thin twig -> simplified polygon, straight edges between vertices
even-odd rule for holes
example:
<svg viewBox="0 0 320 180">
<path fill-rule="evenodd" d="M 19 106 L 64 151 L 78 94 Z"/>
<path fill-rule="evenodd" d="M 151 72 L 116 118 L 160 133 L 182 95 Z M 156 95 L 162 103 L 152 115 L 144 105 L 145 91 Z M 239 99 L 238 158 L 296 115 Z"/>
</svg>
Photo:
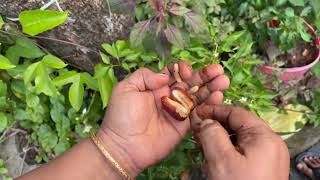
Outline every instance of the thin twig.
<svg viewBox="0 0 320 180">
<path fill-rule="evenodd" d="M 110 19 L 112 14 L 110 5 L 109 0 L 107 0 L 108 7 L 109 11 L 109 13 Z"/>
<path fill-rule="evenodd" d="M 19 176 L 23 175 L 22 174 L 25 161 L 27 153 L 27 151 L 23 151 L 24 153 L 21 165 L 19 173 Z M 28 143 L 27 148 L 29 148 L 29 144 Z"/>
</svg>

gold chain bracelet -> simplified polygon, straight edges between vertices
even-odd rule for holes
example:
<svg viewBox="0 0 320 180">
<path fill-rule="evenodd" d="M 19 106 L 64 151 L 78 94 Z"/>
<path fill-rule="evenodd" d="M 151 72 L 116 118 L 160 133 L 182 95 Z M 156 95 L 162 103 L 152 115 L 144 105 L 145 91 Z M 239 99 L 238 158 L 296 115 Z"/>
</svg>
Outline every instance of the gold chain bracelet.
<svg viewBox="0 0 320 180">
<path fill-rule="evenodd" d="M 102 153 L 105 157 L 108 161 L 109 160 L 112 166 L 119 171 L 119 172 L 125 179 L 129 180 L 133 180 L 135 179 L 129 176 L 129 175 L 119 164 L 105 148 L 103 144 L 102 144 L 100 140 L 96 135 L 92 135 L 91 138 L 94 143 Z"/>
</svg>

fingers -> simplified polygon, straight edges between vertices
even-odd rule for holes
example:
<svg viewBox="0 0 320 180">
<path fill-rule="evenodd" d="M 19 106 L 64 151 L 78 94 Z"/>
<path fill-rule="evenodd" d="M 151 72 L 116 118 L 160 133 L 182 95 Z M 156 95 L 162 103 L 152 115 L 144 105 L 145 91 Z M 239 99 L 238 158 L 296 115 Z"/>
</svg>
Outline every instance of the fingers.
<svg viewBox="0 0 320 180">
<path fill-rule="evenodd" d="M 224 74 L 224 71 L 222 66 L 218 64 L 213 64 L 198 71 L 193 74 L 191 79 L 187 81 L 187 82 L 190 87 L 197 86 L 202 86 L 213 79 L 219 76 Z"/>
<path fill-rule="evenodd" d="M 197 110 L 197 114 L 201 119 L 205 119 L 209 118 L 216 119 L 220 122 L 224 123 L 229 125 L 232 130 L 236 132 L 242 129 L 246 129 L 262 125 L 267 127 L 264 122 L 260 120 L 257 116 L 250 112 L 242 108 L 229 106 L 217 105 L 211 106 L 213 105 L 202 105 L 204 106 L 200 106 L 195 110 Z"/>
<path fill-rule="evenodd" d="M 237 151 L 235 149 L 231 141 L 227 132 L 221 125 L 218 121 L 213 120 L 209 119 L 205 119 L 207 120 L 202 121 L 200 129 L 199 138 L 204 151 L 205 157 L 209 164 L 223 163 L 224 159 L 226 161 L 233 159 L 233 160 L 239 155 Z"/>
<path fill-rule="evenodd" d="M 223 99 L 222 99 L 219 97 L 221 101 L 217 102 L 217 101 L 212 102 L 208 100 L 212 94 L 218 91 L 223 91 L 227 89 L 228 89 L 230 82 L 228 77 L 224 75 L 220 75 L 212 80 L 207 84 L 201 87 L 197 93 L 195 95 L 197 98 L 198 104 L 200 104 L 205 101 L 206 101 L 207 104 L 222 104 Z M 217 98 L 213 98 L 214 100 Z"/>
<path fill-rule="evenodd" d="M 169 81 L 169 76 L 165 74 L 159 73 L 155 73 L 145 68 L 141 68 L 136 71 L 125 81 L 124 82 L 128 87 L 129 89 L 133 89 L 139 91 L 153 90 L 158 89 L 166 85 L 168 85 Z"/>
<path fill-rule="evenodd" d="M 192 76 L 192 68 L 190 64 L 188 62 L 184 61 L 180 61 L 177 63 L 179 67 L 179 74 L 182 80 L 182 81 L 186 81 L 190 79 Z M 170 64 L 164 68 L 161 72 L 166 74 L 170 77 L 169 84 L 170 85 L 171 85 L 176 82 L 176 80 L 174 76 L 174 64 Z"/>
</svg>

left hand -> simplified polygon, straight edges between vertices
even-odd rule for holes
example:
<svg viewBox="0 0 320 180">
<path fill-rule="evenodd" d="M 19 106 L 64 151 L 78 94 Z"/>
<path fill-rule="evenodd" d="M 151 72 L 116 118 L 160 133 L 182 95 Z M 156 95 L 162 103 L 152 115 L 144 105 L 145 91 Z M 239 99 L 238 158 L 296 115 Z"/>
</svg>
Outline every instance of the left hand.
<svg viewBox="0 0 320 180">
<path fill-rule="evenodd" d="M 172 87 L 177 86 L 187 89 L 197 85 L 201 87 L 195 95 L 198 104 L 206 103 L 207 104 L 221 104 L 223 100 L 223 96 L 222 92 L 229 87 L 229 80 L 224 74 L 223 68 L 219 65 L 211 65 L 197 72 L 193 73 L 190 65 L 183 61 L 178 63 L 180 69 L 179 73 L 183 83 L 177 83 L 173 77 L 173 65 L 169 65 L 160 73 L 156 73 L 144 68 L 138 70 L 121 82 L 114 88 L 104 120 L 101 128 L 97 135 L 102 139 L 105 146 L 119 163 L 123 167 L 134 177 L 139 173 L 148 167 L 159 162 L 167 156 L 183 138 L 190 128 L 190 120 L 178 121 L 174 119 L 163 110 L 160 100 L 162 96 L 169 96 Z"/>
</svg>

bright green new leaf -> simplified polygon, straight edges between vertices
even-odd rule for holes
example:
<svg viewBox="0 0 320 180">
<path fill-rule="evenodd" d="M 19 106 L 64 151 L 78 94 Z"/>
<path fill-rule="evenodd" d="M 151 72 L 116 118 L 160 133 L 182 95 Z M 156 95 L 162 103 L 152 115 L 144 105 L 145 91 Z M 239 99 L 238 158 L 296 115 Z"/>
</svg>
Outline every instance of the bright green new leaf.
<svg viewBox="0 0 320 180">
<path fill-rule="evenodd" d="M 57 86 L 63 86 L 72 82 L 73 82 L 76 77 L 77 77 L 78 73 L 75 71 L 69 71 L 66 73 L 62 74 L 54 79 L 53 80 L 54 84 Z"/>
<path fill-rule="evenodd" d="M 88 73 L 84 72 L 85 73 L 81 73 L 81 82 L 86 84 L 90 89 L 98 91 L 98 85 L 96 80 Z"/>
<path fill-rule="evenodd" d="M 115 82 L 113 71 L 111 67 L 101 66 L 103 65 L 98 64 L 95 68 L 95 77 L 98 81 L 99 90 L 101 98 L 103 105 L 103 107 L 106 107 L 108 103 L 109 99 L 110 96 L 112 91 L 113 85 Z"/>
<path fill-rule="evenodd" d="M 54 28 L 64 23 L 68 16 L 67 12 L 54 11 L 46 10 L 32 10 L 28 11 L 23 11 L 19 16 L 19 20 L 22 26 L 23 30 L 23 32 L 33 36 Z"/>
<path fill-rule="evenodd" d="M 0 17 L 0 30 L 4 24 L 5 24 L 1 16 Z"/>
<path fill-rule="evenodd" d="M 52 55 L 47 55 L 42 58 L 44 59 L 42 59 L 45 64 L 50 67 L 56 69 L 61 69 L 67 66 L 67 64 L 66 64 L 60 59 Z"/>
<path fill-rule="evenodd" d="M 108 56 L 105 54 L 101 52 L 99 52 L 103 62 L 106 64 L 110 64 L 111 63 L 110 60 L 109 56 Z"/>
<path fill-rule="evenodd" d="M 118 58 L 118 54 L 117 49 L 113 46 L 112 46 L 109 44 L 102 44 L 103 49 L 107 51 L 105 52 L 107 52 L 112 56 L 116 58 Z"/>
<path fill-rule="evenodd" d="M 29 66 L 26 70 L 24 74 L 24 82 L 28 88 L 32 87 L 31 82 L 33 79 L 35 85 L 36 93 L 41 94 L 39 93 L 43 93 L 49 96 L 54 96 L 57 94 L 57 90 L 54 85 L 54 84 L 49 76 L 49 74 L 47 70 L 47 67 L 43 62 L 39 61 L 41 62 L 34 63 Z"/>
<path fill-rule="evenodd" d="M 2 55 L 0 55 L 0 69 L 11 69 L 15 67 L 16 67 L 16 66 L 12 64 L 9 60 L 10 59 L 8 59 Z"/>
<path fill-rule="evenodd" d="M 8 124 L 8 120 L 6 115 L 4 113 L 0 112 L 0 132 L 1 132 L 6 128 Z"/>
<path fill-rule="evenodd" d="M 75 110 L 78 111 L 80 110 L 83 100 L 84 90 L 83 84 L 82 84 L 80 75 L 78 75 L 78 76 L 71 86 L 69 90 L 69 99 L 70 103 Z"/>
<path fill-rule="evenodd" d="M 40 63 L 37 69 L 37 75 L 35 78 L 35 83 L 36 91 L 38 94 L 43 93 L 49 96 L 54 96 L 57 94 L 57 90 L 54 84 L 49 76 L 47 69 L 47 67 L 42 63 Z"/>
<path fill-rule="evenodd" d="M 30 83 L 32 79 L 34 79 L 36 72 L 38 66 L 40 62 L 36 62 L 38 63 L 34 63 L 28 66 L 28 67 L 24 73 L 24 82 L 25 84 L 29 84 Z"/>
<path fill-rule="evenodd" d="M 304 6 L 305 4 L 305 0 L 289 0 L 289 2 L 295 6 Z"/>
<path fill-rule="evenodd" d="M 222 51 L 229 52 L 233 51 L 232 50 L 231 47 L 235 45 L 235 42 L 239 40 L 242 35 L 247 31 L 244 30 L 242 31 L 238 31 L 233 33 L 226 38 L 225 39 L 221 47 Z"/>
</svg>

